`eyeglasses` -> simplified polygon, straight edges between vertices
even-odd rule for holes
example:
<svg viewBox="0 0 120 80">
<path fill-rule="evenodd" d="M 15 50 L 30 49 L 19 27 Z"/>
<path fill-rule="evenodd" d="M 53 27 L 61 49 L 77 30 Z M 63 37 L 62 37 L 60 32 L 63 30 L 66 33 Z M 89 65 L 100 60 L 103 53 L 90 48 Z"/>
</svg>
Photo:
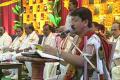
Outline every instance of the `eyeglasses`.
<svg viewBox="0 0 120 80">
<path fill-rule="evenodd" d="M 116 31 L 118 29 L 111 29 L 111 31 Z"/>
</svg>

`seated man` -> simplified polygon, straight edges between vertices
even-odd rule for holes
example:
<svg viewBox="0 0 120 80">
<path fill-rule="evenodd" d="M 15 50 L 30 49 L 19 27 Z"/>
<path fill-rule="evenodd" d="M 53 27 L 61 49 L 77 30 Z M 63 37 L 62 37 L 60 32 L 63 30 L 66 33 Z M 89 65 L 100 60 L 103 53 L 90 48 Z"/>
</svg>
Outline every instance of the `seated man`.
<svg viewBox="0 0 120 80">
<path fill-rule="evenodd" d="M 79 41 L 79 37 L 76 35 L 73 37 L 69 35 L 67 36 L 65 37 L 67 38 L 62 38 L 62 40 L 58 46 L 58 49 L 69 53 L 70 52 L 72 52 L 73 55 L 76 51 L 76 50 L 72 44 L 72 40 L 75 44 L 78 44 L 79 43 L 78 39 Z M 53 72 L 57 74 L 55 75 L 51 75 L 49 79 L 47 80 L 57 80 L 55 79 L 63 80 L 66 73 L 68 69 L 69 65 L 70 64 L 64 61 L 60 61 L 62 62 L 58 63 L 58 67 L 57 65 L 55 70 L 54 68 L 51 72 L 52 73 Z M 57 55 L 57 57 L 61 57 L 58 55 Z M 60 75 L 59 73 L 60 70 Z M 55 53 L 57 54 L 59 53 Z M 55 66 L 54 65 L 54 67 L 55 67 Z M 58 72 L 57 73 L 57 71 L 58 71 Z M 59 76 L 58 77 L 58 75 L 59 75 Z"/>
<path fill-rule="evenodd" d="M 57 33 L 54 33 L 52 30 L 54 29 L 51 30 L 52 27 L 49 25 L 45 24 L 43 28 L 44 35 L 46 36 L 45 40 L 44 37 L 41 45 L 44 45 L 42 46 L 47 45 L 48 45 L 52 47 L 60 49 L 58 48 L 60 48 L 66 51 L 70 51 L 72 49 L 71 46 L 71 40 L 73 40 L 73 38 L 69 36 L 66 36 L 68 37 L 61 39 L 63 38 L 57 37 L 56 38 Z M 45 76 L 43 76 L 45 80 L 54 80 L 55 79 L 56 80 L 58 75 L 56 72 L 57 68 L 59 64 L 58 62 L 53 62 L 55 63 L 51 62 L 47 62 L 46 64 L 45 62 L 44 75 Z M 62 79 L 63 77 L 63 75 L 65 75 L 67 68 L 67 66 L 61 65 L 60 64 L 61 72 L 60 77 L 58 78 Z"/>
<path fill-rule="evenodd" d="M 16 54 L 16 50 L 20 47 L 24 38 L 23 31 L 23 29 L 24 28 L 20 27 L 15 30 L 16 32 L 16 34 L 17 36 L 10 45 L 9 47 L 4 48 L 4 49 L 6 52 L 5 53 L 0 55 L 0 61 L 12 60 L 11 59 L 14 54 Z"/>
<path fill-rule="evenodd" d="M 6 30 L 2 27 L 0 27 L 0 57 L 1 59 L 1 54 L 4 53 L 4 48 L 9 46 L 12 41 L 12 39 L 8 34 L 8 33 L 4 31 Z M 0 71 L 0 75 L 2 72 L 0 69 Z M 2 76 L 0 76 L 0 77 L 1 77 Z"/>
<path fill-rule="evenodd" d="M 120 71 L 120 23 L 118 22 L 114 22 L 112 26 L 112 30 L 111 28 L 112 33 L 112 37 L 110 38 L 110 42 L 112 42 L 116 43 L 115 49 L 112 60 L 113 61 L 111 67 L 112 75 L 112 79 L 115 80 L 119 80 L 120 78 L 118 75 L 119 75 Z"/>
<path fill-rule="evenodd" d="M 31 50 L 35 50 L 35 46 L 34 48 L 33 44 L 38 44 L 39 39 L 38 36 L 34 30 L 34 29 L 33 25 L 29 24 L 27 24 L 24 26 L 25 30 L 25 34 L 26 32 L 25 38 L 24 38 L 22 43 L 20 47 L 18 47 L 20 48 L 16 50 L 16 52 L 17 54 L 13 56 L 12 55 L 12 60 L 16 62 L 18 62 L 16 59 L 17 56 L 22 56 L 21 53 L 22 52 L 27 52 Z M 29 62 L 25 61 L 25 63 L 29 73 L 28 74 L 29 77 L 33 76 L 32 75 L 32 71 L 31 62 Z M 17 74 L 16 73 L 16 75 L 17 75 Z"/>
<path fill-rule="evenodd" d="M 50 26 L 52 25 L 46 24 L 43 26 L 43 31 L 44 35 L 41 43 L 42 46 L 46 45 L 46 44 L 50 46 L 56 47 L 56 33 L 54 33 L 55 31 L 54 32 L 54 27 Z M 45 80 L 46 80 L 51 76 L 49 75 L 54 75 L 55 73 L 54 72 L 50 74 L 48 73 L 50 73 L 53 66 L 57 65 L 57 63 L 50 62 L 46 62 L 48 63 L 45 63 L 44 74 L 44 76 L 43 76 Z"/>
<path fill-rule="evenodd" d="M 7 31 L 6 33 L 3 27 L 0 27 L 0 54 L 3 53 L 4 53 L 4 48 L 9 46 L 11 44 L 12 40 L 12 38 L 8 35 Z"/>
</svg>

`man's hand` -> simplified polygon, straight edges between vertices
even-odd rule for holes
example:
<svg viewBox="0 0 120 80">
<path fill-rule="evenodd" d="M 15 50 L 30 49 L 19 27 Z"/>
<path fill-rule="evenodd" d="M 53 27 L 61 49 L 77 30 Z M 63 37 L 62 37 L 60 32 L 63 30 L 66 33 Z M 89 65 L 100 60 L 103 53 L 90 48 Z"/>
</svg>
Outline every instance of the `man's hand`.
<svg viewBox="0 0 120 80">
<path fill-rule="evenodd" d="M 57 49 L 52 47 L 48 45 L 44 45 L 43 48 L 43 52 L 54 55 L 58 54 L 57 53 Z"/>
<path fill-rule="evenodd" d="M 15 50 L 11 48 L 7 49 L 11 52 L 13 52 Z"/>
</svg>

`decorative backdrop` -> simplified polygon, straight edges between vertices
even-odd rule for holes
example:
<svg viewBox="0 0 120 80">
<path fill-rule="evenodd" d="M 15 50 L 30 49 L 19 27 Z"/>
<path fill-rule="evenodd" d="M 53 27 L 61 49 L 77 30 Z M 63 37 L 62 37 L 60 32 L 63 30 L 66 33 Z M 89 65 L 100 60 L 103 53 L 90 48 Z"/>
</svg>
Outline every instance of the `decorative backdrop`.
<svg viewBox="0 0 120 80">
<path fill-rule="evenodd" d="M 14 22 L 13 21 L 18 18 L 12 11 L 12 7 L 13 7 L 17 4 L 15 3 L 11 4 L 5 6 L 2 6 L 0 7 L 1 11 L 0 16 L 1 22 L 1 26 L 3 26 L 7 32 L 11 35 L 14 34 L 13 25 L 14 27 Z M 5 2 L 12 1 L 10 0 L 0 0 L 0 4 L 4 3 Z M 17 1 L 18 0 L 16 0 L 16 1 Z"/>
</svg>

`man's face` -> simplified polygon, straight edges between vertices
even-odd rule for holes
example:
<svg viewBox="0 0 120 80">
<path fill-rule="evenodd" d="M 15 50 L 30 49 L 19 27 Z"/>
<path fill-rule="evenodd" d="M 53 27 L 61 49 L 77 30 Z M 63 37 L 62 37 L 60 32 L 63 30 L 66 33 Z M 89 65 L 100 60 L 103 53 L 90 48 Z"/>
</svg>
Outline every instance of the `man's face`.
<svg viewBox="0 0 120 80">
<path fill-rule="evenodd" d="M 3 35 L 4 31 L 3 27 L 0 27 L 0 35 Z"/>
<path fill-rule="evenodd" d="M 16 33 L 18 36 L 22 36 L 23 32 L 19 27 L 17 30 L 16 28 Z"/>
<path fill-rule="evenodd" d="M 80 17 L 76 16 L 72 16 L 72 24 L 74 28 L 75 31 L 78 35 L 81 34 L 81 33 L 84 29 L 85 25 L 84 27 L 84 23 Z"/>
<path fill-rule="evenodd" d="M 48 36 L 51 31 L 50 31 L 48 26 L 44 26 L 43 29 L 43 31 L 44 35 Z"/>
<path fill-rule="evenodd" d="M 111 30 L 114 37 L 115 35 L 115 37 L 119 35 L 120 33 L 119 24 L 115 23 L 112 25 L 112 29 Z"/>
<path fill-rule="evenodd" d="M 24 28 L 25 28 L 25 32 L 27 35 L 31 33 L 31 31 L 29 27 L 29 26 L 26 25 Z"/>
</svg>

